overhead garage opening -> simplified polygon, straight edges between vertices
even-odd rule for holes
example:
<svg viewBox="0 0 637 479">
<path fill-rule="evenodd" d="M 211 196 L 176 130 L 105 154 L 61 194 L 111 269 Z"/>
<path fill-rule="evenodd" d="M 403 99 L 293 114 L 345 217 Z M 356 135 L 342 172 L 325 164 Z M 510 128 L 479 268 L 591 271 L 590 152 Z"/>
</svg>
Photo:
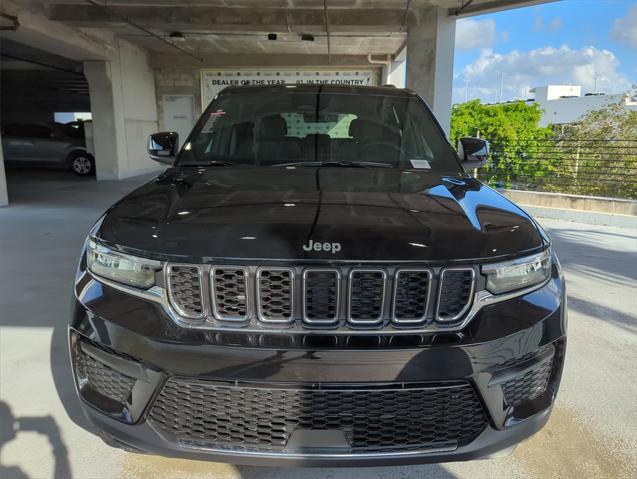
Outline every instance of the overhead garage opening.
<svg viewBox="0 0 637 479">
<path fill-rule="evenodd" d="M 0 44 L 0 125 L 2 129 L 2 146 L 8 186 L 11 201 L 19 201 L 24 191 L 33 191 L 33 187 L 25 190 L 21 185 L 41 181 L 78 181 L 93 178 L 94 166 L 92 158 L 90 118 L 91 112 L 88 83 L 84 75 L 81 62 L 50 53 L 34 47 L 3 38 Z"/>
</svg>

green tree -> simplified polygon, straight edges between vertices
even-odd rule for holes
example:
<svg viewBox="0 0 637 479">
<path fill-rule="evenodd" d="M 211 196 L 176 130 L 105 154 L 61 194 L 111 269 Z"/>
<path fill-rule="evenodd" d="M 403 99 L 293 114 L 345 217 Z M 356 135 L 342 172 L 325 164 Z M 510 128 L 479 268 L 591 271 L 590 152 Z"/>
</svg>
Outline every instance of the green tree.
<svg viewBox="0 0 637 479">
<path fill-rule="evenodd" d="M 555 126 L 555 141 L 562 151 L 562 163 L 559 168 L 561 177 L 572 192 L 581 194 L 633 198 L 637 198 L 637 111 L 627 109 L 623 101 L 588 113 L 575 124 Z"/>
<path fill-rule="evenodd" d="M 551 138 L 553 134 L 552 128 L 538 127 L 542 112 L 536 104 L 527 104 L 522 101 L 491 105 L 483 104 L 477 99 L 469 102 L 454 105 L 452 109 L 451 124 L 451 141 L 455 144 L 459 138 L 466 136 L 478 136 L 489 141 L 491 148 L 491 160 L 480 173 L 480 178 L 489 182 L 509 186 L 515 183 L 523 187 L 525 183 L 530 183 L 534 177 L 550 176 L 554 169 L 552 163 L 543 150 L 543 142 Z"/>
</svg>

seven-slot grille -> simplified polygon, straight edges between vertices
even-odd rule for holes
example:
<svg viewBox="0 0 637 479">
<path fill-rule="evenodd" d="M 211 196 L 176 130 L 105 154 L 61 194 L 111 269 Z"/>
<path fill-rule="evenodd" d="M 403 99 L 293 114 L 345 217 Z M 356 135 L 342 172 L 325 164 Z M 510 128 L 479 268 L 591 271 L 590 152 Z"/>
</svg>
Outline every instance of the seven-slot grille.
<svg viewBox="0 0 637 479">
<path fill-rule="evenodd" d="M 170 264 L 167 268 L 166 279 L 170 302 L 178 314 L 187 318 L 242 322 L 259 321 L 263 323 L 290 324 L 298 319 L 307 326 L 336 325 L 342 320 L 354 327 L 378 327 L 391 324 L 397 327 L 414 328 L 428 324 L 433 318 L 453 324 L 462 318 L 470 307 L 473 298 L 475 277 L 474 269 L 467 267 L 436 270 L 425 268 L 345 267 L 322 267 L 214 266 Z"/>
</svg>

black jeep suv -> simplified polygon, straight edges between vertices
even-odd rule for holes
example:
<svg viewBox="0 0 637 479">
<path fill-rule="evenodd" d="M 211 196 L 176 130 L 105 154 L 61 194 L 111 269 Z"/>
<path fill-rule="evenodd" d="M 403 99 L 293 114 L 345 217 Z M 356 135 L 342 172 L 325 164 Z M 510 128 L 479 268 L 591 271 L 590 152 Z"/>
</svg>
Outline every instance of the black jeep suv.
<svg viewBox="0 0 637 479">
<path fill-rule="evenodd" d="M 112 206 L 91 229 L 79 262 L 70 330 L 70 354 L 77 390 L 87 414 L 109 444 L 155 454 L 251 464 L 318 465 L 380 465 L 465 460 L 502 454 L 540 429 L 548 419 L 557 392 L 565 354 L 566 305 L 563 275 L 546 233 L 527 213 L 464 171 L 484 163 L 489 147 L 484 140 L 464 138 L 455 152 L 423 101 L 411 91 L 389 88 L 317 86 L 228 87 L 213 100 L 179 151 L 176 133 L 158 133 L 149 138 L 150 157 L 172 166 Z"/>
</svg>

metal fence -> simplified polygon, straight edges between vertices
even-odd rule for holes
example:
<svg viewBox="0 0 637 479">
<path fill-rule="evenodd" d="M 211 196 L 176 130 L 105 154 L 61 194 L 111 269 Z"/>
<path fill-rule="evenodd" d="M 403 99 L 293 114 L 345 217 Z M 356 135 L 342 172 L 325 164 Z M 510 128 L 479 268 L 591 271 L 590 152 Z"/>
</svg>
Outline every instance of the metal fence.
<svg viewBox="0 0 637 479">
<path fill-rule="evenodd" d="M 544 140 L 522 141 L 492 146 L 491 162 L 477 174 L 480 179 L 496 186 L 517 189 L 637 199 L 637 140 Z"/>
</svg>

